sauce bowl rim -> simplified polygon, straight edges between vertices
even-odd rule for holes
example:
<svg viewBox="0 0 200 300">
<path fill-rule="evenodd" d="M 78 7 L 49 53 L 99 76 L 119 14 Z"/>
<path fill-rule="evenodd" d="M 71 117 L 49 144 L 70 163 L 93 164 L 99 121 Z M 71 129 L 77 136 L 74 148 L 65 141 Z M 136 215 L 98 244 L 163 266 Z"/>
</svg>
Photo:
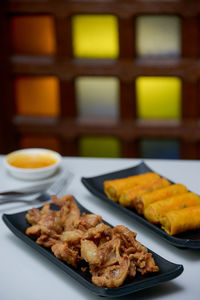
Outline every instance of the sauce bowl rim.
<svg viewBox="0 0 200 300">
<path fill-rule="evenodd" d="M 41 148 L 25 148 L 27 149 L 22 149 L 13 151 L 7 154 L 4 159 L 4 164 L 6 168 L 12 172 L 13 171 L 23 173 L 38 173 L 56 168 L 60 165 L 62 157 L 58 152 L 49 149 Z M 45 152 L 53 154 L 56 157 L 57 161 L 53 164 L 48 166 L 36 168 L 24 168 L 12 166 L 7 160 L 8 158 L 8 156 L 19 153 L 23 153 L 26 152 L 30 152 L 28 153 L 34 152 L 38 153 L 43 152 L 43 153 Z"/>
</svg>

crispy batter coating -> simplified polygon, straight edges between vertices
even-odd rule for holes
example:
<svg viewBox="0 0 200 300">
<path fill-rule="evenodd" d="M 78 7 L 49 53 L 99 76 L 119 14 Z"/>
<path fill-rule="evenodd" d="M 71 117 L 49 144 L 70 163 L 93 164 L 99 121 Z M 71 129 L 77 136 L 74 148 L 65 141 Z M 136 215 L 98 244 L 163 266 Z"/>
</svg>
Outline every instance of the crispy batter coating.
<svg viewBox="0 0 200 300">
<path fill-rule="evenodd" d="M 56 257 L 62 260 L 76 268 L 79 260 L 80 260 L 78 247 L 74 247 L 73 245 L 69 245 L 69 243 L 67 242 L 58 241 L 51 247 L 52 251 Z"/>
<path fill-rule="evenodd" d="M 81 267 L 82 272 L 88 269 L 91 275 L 91 280 L 96 286 L 103 287 L 114 288 L 123 284 L 127 277 L 134 278 L 138 271 L 143 275 L 149 272 L 156 272 L 160 269 L 156 265 L 151 253 L 140 243 L 136 239 L 136 234 L 123 225 L 119 225 L 112 228 L 102 222 L 101 216 L 93 214 L 80 213 L 79 209 L 73 197 L 69 195 L 59 198 L 52 196 L 52 202 L 61 208 L 58 210 L 54 210 L 50 209 L 50 204 L 45 204 L 41 210 L 34 208 L 27 212 L 26 219 L 32 225 L 26 229 L 26 234 L 36 237 L 36 242 L 45 247 L 50 247 L 55 256 L 59 259 L 71 265 L 75 268 L 79 267 L 79 263 L 82 259 L 87 262 L 89 267 Z"/>
<path fill-rule="evenodd" d="M 26 216 L 26 218 L 29 224 L 34 225 L 38 223 L 41 217 L 41 212 L 40 210 L 36 208 L 33 208 L 29 210 Z"/>
<path fill-rule="evenodd" d="M 90 228 L 94 227 L 99 224 L 102 223 L 102 217 L 98 215 L 93 214 L 89 214 L 83 213 L 82 214 L 79 219 L 76 225 L 78 229 L 83 230 L 81 231 L 86 231 Z"/>
<path fill-rule="evenodd" d="M 92 281 L 94 284 L 100 287 L 106 287 L 104 286 L 111 288 L 118 287 L 123 284 L 128 274 L 129 269 L 130 265 L 130 261 L 126 255 L 122 256 L 124 257 L 120 257 L 118 263 L 110 266 L 100 268 L 94 272 L 93 271 Z"/>
</svg>

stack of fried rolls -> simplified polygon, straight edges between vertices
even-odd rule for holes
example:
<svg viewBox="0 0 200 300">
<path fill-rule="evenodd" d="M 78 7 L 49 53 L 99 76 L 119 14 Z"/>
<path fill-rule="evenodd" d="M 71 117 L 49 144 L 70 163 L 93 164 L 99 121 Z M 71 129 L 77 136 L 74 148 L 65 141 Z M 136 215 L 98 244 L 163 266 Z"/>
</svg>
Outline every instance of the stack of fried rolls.
<svg viewBox="0 0 200 300">
<path fill-rule="evenodd" d="M 167 179 L 160 177 L 157 173 L 152 172 L 113 180 L 108 180 L 104 182 L 104 190 L 109 199 L 119 203 L 119 204 L 128 208 L 135 208 L 139 214 L 143 215 L 150 222 L 156 224 L 160 224 L 163 230 L 165 230 L 168 234 L 173 235 L 181 232 L 200 228 L 200 197 L 196 194 L 188 191 L 187 187 L 182 184 L 172 184 Z"/>
<path fill-rule="evenodd" d="M 122 192 L 128 189 L 136 186 L 145 184 L 148 182 L 153 182 L 151 181 L 158 179 L 160 176 L 158 174 L 151 172 L 143 174 L 140 175 L 132 176 L 120 179 L 108 180 L 104 182 L 104 190 L 109 199 L 114 200 L 112 201 L 118 202 L 120 195 L 121 197 Z"/>
</svg>

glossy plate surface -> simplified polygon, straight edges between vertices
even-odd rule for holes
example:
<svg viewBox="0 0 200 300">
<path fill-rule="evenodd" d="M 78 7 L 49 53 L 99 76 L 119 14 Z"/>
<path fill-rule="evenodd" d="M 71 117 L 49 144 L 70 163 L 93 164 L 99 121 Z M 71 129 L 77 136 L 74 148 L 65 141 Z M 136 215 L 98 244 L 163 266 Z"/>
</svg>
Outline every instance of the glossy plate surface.
<svg viewBox="0 0 200 300">
<path fill-rule="evenodd" d="M 3 219 L 5 223 L 12 232 L 18 237 L 30 246 L 35 249 L 44 256 L 76 280 L 86 288 L 87 288 L 96 295 L 110 297 L 116 297 L 125 295 L 133 293 L 137 291 L 152 287 L 175 278 L 180 275 L 183 271 L 183 266 L 181 265 L 175 264 L 166 260 L 157 254 L 149 250 L 152 254 L 154 258 L 156 263 L 160 269 L 158 273 L 151 273 L 143 276 L 138 273 L 134 279 L 127 279 L 121 287 L 115 288 L 101 288 L 94 285 L 91 281 L 91 276 L 88 271 L 82 273 L 81 268 L 84 265 L 81 265 L 76 269 L 69 265 L 63 262 L 54 256 L 50 249 L 42 247 L 36 243 L 34 239 L 31 238 L 25 234 L 26 229 L 29 225 L 25 218 L 27 211 L 24 211 L 19 213 L 13 214 L 4 214 Z M 91 213 L 82 206 L 76 201 L 78 205 L 81 212 Z M 51 209 L 57 209 L 57 206 L 52 205 Z M 109 224 L 104 221 L 104 223 Z"/>
<path fill-rule="evenodd" d="M 109 199 L 104 192 L 103 184 L 105 180 L 117 179 L 134 175 L 143 174 L 149 172 L 155 172 L 150 168 L 143 162 L 138 165 L 133 167 L 102 175 L 88 178 L 84 177 L 81 180 L 84 185 L 89 191 L 102 200 L 107 202 L 121 211 L 128 215 L 132 218 L 148 228 L 157 234 L 163 239 L 167 240 L 167 241 L 175 246 L 179 247 L 188 248 L 200 249 L 200 230 L 189 231 L 172 236 L 163 231 L 159 225 L 152 224 L 148 221 L 141 215 L 139 215 L 135 209 L 126 208 L 115 202 Z M 172 182 L 169 178 L 168 181 Z"/>
</svg>

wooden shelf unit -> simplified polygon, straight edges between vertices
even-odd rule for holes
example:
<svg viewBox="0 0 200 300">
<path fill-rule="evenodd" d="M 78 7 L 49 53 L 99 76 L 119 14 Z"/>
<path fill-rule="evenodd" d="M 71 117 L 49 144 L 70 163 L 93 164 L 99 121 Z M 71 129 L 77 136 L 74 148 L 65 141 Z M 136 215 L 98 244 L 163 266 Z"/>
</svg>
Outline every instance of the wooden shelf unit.
<svg viewBox="0 0 200 300">
<path fill-rule="evenodd" d="M 121 141 L 122 157 L 139 157 L 139 151 L 138 142 L 140 138 L 175 138 L 180 140 L 181 150 L 181 159 L 200 159 L 200 93 L 199 89 L 200 69 L 200 2 L 196 1 L 172 0 L 167 1 L 151 0 L 147 1 L 143 0 L 108 0 L 84 0 L 52 1 L 10 0 L 2 2 L 1 17 L 1 39 L 4 46 L 0 48 L 2 61 L 1 76 L 1 88 L 2 93 L 0 114 L 0 153 L 6 153 L 19 147 L 19 137 L 23 134 L 55 135 L 61 142 L 61 151 L 63 155 L 78 155 L 78 138 L 83 135 L 110 135 L 115 136 Z M 77 59 L 73 57 L 71 26 L 71 17 L 76 14 L 112 14 L 117 16 L 119 29 L 119 57 L 115 60 L 103 59 Z M 182 118 L 180 122 L 150 121 L 144 121 L 136 119 L 136 99 L 134 82 L 138 76 L 176 76 L 182 79 Z M 167 14 L 178 15 L 181 19 L 182 43 L 181 54 L 180 58 L 140 58 L 136 56 L 134 45 L 135 29 L 135 17 L 145 14 Z M 120 79 L 120 113 L 119 120 L 102 119 L 97 121 L 89 119 L 80 119 L 77 115 L 77 111 L 74 86 L 74 79 L 78 76 L 90 76 L 88 75 L 115 76 Z M 60 82 L 60 97 L 61 115 L 57 118 L 43 117 L 28 117 L 16 116 L 12 81 L 14 77 L 21 75 L 31 76 L 52 75 L 57 76 Z M 11 52 L 9 30 L 9 17 L 26 14 L 51 14 L 55 21 L 55 26 L 57 46 L 56 56 L 19 55 Z"/>
</svg>

